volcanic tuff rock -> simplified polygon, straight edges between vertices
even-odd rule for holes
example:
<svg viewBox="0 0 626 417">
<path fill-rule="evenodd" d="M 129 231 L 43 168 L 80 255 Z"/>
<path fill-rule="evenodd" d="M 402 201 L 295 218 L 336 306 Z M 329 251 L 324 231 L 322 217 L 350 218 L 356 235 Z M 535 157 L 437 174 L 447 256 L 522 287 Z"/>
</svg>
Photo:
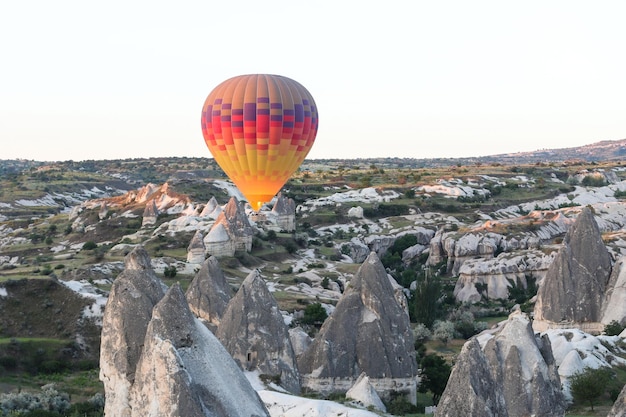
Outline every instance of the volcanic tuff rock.
<svg viewBox="0 0 626 417">
<path fill-rule="evenodd" d="M 152 309 L 163 296 L 166 289 L 152 269 L 149 256 L 142 246 L 138 246 L 125 257 L 125 269 L 116 279 L 112 286 L 104 313 L 100 357 L 100 378 L 103 382 L 106 396 L 105 415 L 112 416 L 127 417 L 131 415 L 130 404 L 130 389 L 135 379 L 135 372 L 144 342 L 145 333 L 152 314 Z"/>
<path fill-rule="evenodd" d="M 611 257 L 603 241 L 597 224 L 589 207 L 585 207 L 580 213 L 566 235 L 563 244 L 554 261 L 550 266 L 539 289 L 534 311 L 535 319 L 533 326 L 537 331 L 543 331 L 549 328 L 570 327 L 579 327 L 592 333 L 601 331 L 604 327 L 599 323 L 602 319 L 601 310 L 606 288 L 611 272 Z"/>
<path fill-rule="evenodd" d="M 285 230 L 290 232 L 295 230 L 295 214 L 296 206 L 294 200 L 286 197 L 280 191 L 276 198 L 276 202 L 273 207 L 271 213 L 275 217 L 276 225 L 279 230 Z"/>
<path fill-rule="evenodd" d="M 381 395 L 389 394 L 391 390 L 403 391 L 414 396 L 416 385 L 417 367 L 412 332 L 410 328 L 409 317 L 394 297 L 394 289 L 381 262 L 373 251 L 361 266 L 337 304 L 333 313 L 324 323 L 311 346 L 297 361 L 303 378 L 303 386 L 325 393 L 336 391 L 345 392 L 350 388 L 363 371 L 369 378 L 371 383 Z"/>
<path fill-rule="evenodd" d="M 491 259 L 499 252 L 504 252 L 527 249 L 535 249 L 539 247 L 540 241 L 537 237 L 531 236 L 518 237 L 514 236 L 505 236 L 497 233 L 480 231 L 464 234 L 454 231 L 439 229 L 429 243 L 429 257 L 426 265 L 433 266 L 437 265 L 447 259 L 447 272 L 453 275 L 458 275 L 465 261 L 477 258 L 486 259 Z"/>
<path fill-rule="evenodd" d="M 614 264 L 606 291 L 602 309 L 601 322 L 606 325 L 615 320 L 622 325 L 626 325 L 626 257 L 620 257 Z"/>
<path fill-rule="evenodd" d="M 204 242 L 204 237 L 201 231 L 197 230 L 191 240 L 187 248 L 187 263 L 199 264 L 203 263 L 205 259 L 205 252 L 206 250 Z"/>
<path fill-rule="evenodd" d="M 549 266 L 553 262 L 556 252 L 547 255 L 539 250 L 528 249 L 530 250 L 521 250 L 514 253 L 503 253 L 493 259 L 469 259 L 464 262 L 459 271 L 459 277 L 455 286 L 454 295 L 457 301 L 474 303 L 481 301 L 483 297 L 490 299 L 508 299 L 510 287 L 515 286 L 527 289 L 532 280 L 535 284 L 542 281 Z M 486 291 L 480 292 L 477 288 L 477 284 L 486 285 Z"/>
<path fill-rule="evenodd" d="M 196 274 L 186 292 L 186 298 L 190 308 L 194 315 L 204 321 L 212 331 L 216 330 L 221 318 L 225 311 L 229 302 L 233 296 L 233 290 L 227 282 L 223 272 L 216 258 L 212 256 L 204 261 L 200 269 Z"/>
<path fill-rule="evenodd" d="M 167 290 L 165 286 L 155 275 L 148 255 L 142 246 L 137 246 L 125 259 L 126 267 L 113 283 L 104 315 L 101 343 L 100 378 L 104 384 L 106 400 L 105 415 L 111 417 L 168 416 L 184 417 L 269 416 L 255 391 L 227 352 L 215 337 L 200 321 L 194 317 L 178 284 Z"/>
<path fill-rule="evenodd" d="M 626 385 L 622 388 L 621 392 L 607 416 L 608 417 L 626 417 Z"/>
<path fill-rule="evenodd" d="M 146 204 L 143 214 L 142 223 L 142 227 L 155 225 L 159 214 L 159 210 L 157 207 L 156 202 L 157 201 L 153 200 Z"/>
<path fill-rule="evenodd" d="M 502 389 L 498 387 L 490 371 L 489 364 L 476 338 L 471 338 L 463 347 L 452 370 L 447 384 L 435 412 L 435 417 L 479 416 L 488 417 L 508 417 L 505 399 Z"/>
<path fill-rule="evenodd" d="M 507 322 L 499 329 L 492 333 L 486 332 L 466 342 L 451 375 L 436 412 L 435 416 L 473 415 L 507 417 L 535 415 L 540 416 L 563 416 L 565 412 L 565 401 L 548 337 L 536 338 L 527 316 L 518 311 L 511 314 Z"/>
<path fill-rule="evenodd" d="M 243 208 L 239 202 L 235 197 L 231 198 L 217 218 L 213 226 L 205 238 L 206 253 L 218 256 L 233 256 L 236 251 L 243 251 L 250 252 L 252 245 L 252 239 L 254 231 Z"/>
<path fill-rule="evenodd" d="M 248 275 L 235 295 L 228 304 L 216 333 L 217 337 L 241 368 L 245 370 L 258 370 L 260 374 L 280 377 L 280 385 L 292 393 L 300 393 L 300 383 L 298 369 L 288 330 L 275 299 L 268 289 L 258 270 L 254 270 Z"/>
<path fill-rule="evenodd" d="M 137 367 L 136 378 L 131 393 L 132 417 L 159 417 L 163 416 L 192 417 L 270 416 L 262 402 L 246 378 L 212 333 L 198 320 L 194 318 L 179 285 L 175 284 L 168 291 L 163 298 L 154 308 L 152 318 L 147 328 L 144 347 Z"/>
</svg>

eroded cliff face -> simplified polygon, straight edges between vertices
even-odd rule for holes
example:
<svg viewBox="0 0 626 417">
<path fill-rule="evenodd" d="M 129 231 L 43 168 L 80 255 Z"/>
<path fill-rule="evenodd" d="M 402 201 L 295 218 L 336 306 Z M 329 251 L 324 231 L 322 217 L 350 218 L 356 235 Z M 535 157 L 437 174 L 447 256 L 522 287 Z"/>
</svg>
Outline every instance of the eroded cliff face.
<svg viewBox="0 0 626 417">
<path fill-rule="evenodd" d="M 149 256 L 142 246 L 138 246 L 125 257 L 125 269 L 115 280 L 111 289 L 105 310 L 101 338 L 100 365 L 100 378 L 103 382 L 106 396 L 105 415 L 127 417 L 131 415 L 130 404 L 130 389 L 135 380 L 137 364 L 143 347 L 145 334 L 155 306 L 165 294 L 165 287 L 152 269 Z"/>
<path fill-rule="evenodd" d="M 105 413 L 106 417 L 168 417 L 268 416 L 265 406 L 229 354 L 201 321 L 194 317 L 178 284 L 168 290 L 155 274 L 150 265 L 150 259 L 143 247 L 138 246 L 126 257 L 126 267 L 114 282 L 105 311 L 101 340 L 100 377 L 104 384 L 106 400 Z"/>
<path fill-rule="evenodd" d="M 146 333 L 144 349 L 137 367 L 136 378 L 131 391 L 131 408 L 133 417 L 151 417 L 170 416 L 174 417 L 239 416 L 264 417 L 268 415 L 264 405 L 253 388 L 227 352 L 212 333 L 199 321 L 193 315 L 178 284 L 174 284 L 168 291 L 160 302 L 156 305 Z"/>
<path fill-rule="evenodd" d="M 538 415 L 562 416 L 565 412 L 565 401 L 548 337 L 535 337 L 528 316 L 516 311 L 501 328 L 492 332 L 485 332 L 471 339 L 465 344 L 454 368 L 435 414 L 437 416 L 473 415 L 506 417 Z"/>
<path fill-rule="evenodd" d="M 416 388 L 417 365 L 408 315 L 395 299 L 394 290 L 376 253 L 372 252 L 361 266 L 339 301 L 333 313 L 326 321 L 310 347 L 298 360 L 304 386 L 320 392 L 345 391 L 350 388 L 361 374 L 365 373 L 376 390 L 384 396 L 395 386 L 396 390 L 408 392 Z"/>
<path fill-rule="evenodd" d="M 248 371 L 256 370 L 261 374 L 279 378 L 281 386 L 293 393 L 300 393 L 300 377 L 297 364 L 288 329 L 275 299 L 268 289 L 258 270 L 254 270 L 248 275 L 235 295 L 228 304 L 216 333 L 217 337 L 241 368 Z"/>
<path fill-rule="evenodd" d="M 600 322 L 602 318 L 602 306 L 612 267 L 611 257 L 603 241 L 597 224 L 590 208 L 586 207 L 580 213 L 566 235 L 563 244 L 554 261 L 550 266 L 539 289 L 534 311 L 535 319 L 533 326 L 538 332 L 551 328 L 566 327 L 578 327 L 591 333 L 598 333 L 604 327 Z"/>
</svg>

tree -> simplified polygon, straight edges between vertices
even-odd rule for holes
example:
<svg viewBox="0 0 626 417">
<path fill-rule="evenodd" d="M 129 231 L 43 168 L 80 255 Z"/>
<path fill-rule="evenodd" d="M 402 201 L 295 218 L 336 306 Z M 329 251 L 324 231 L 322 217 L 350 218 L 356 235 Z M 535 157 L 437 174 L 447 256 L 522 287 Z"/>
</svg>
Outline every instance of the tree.
<svg viewBox="0 0 626 417">
<path fill-rule="evenodd" d="M 321 325 L 325 321 L 327 317 L 327 312 L 320 303 L 314 303 L 308 305 L 304 310 L 304 314 L 301 320 L 303 324 Z"/>
<path fill-rule="evenodd" d="M 430 328 L 436 319 L 439 307 L 439 299 L 441 296 L 441 286 L 438 280 L 433 278 L 427 278 L 422 281 L 417 283 L 414 294 L 415 304 L 415 318 L 418 323 L 423 323 Z"/>
<path fill-rule="evenodd" d="M 420 363 L 422 374 L 421 373 L 422 379 L 418 390 L 423 393 L 427 391 L 431 391 L 433 395 L 432 399 L 434 405 L 437 405 L 446 386 L 451 372 L 451 366 L 440 356 L 436 354 L 430 354 L 425 356 L 424 356 Z"/>
<path fill-rule="evenodd" d="M 455 330 L 453 322 L 448 321 L 436 321 L 433 326 L 433 337 L 441 341 L 445 345 L 447 345 L 448 341 L 454 338 L 455 334 Z"/>
<path fill-rule="evenodd" d="M 590 405 L 592 412 L 594 409 L 594 405 L 598 403 L 599 398 L 606 392 L 608 384 L 611 378 L 611 371 L 607 368 L 599 368 L 595 369 L 591 368 L 586 368 L 570 377 L 570 390 L 573 397 L 576 402 L 586 403 Z"/>
</svg>

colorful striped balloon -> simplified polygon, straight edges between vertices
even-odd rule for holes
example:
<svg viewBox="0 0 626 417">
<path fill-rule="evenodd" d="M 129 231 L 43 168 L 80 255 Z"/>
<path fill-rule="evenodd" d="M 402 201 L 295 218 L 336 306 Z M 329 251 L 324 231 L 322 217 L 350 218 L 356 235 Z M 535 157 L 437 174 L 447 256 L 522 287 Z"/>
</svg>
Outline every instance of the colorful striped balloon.
<svg viewBox="0 0 626 417">
<path fill-rule="evenodd" d="M 219 84 L 208 96 L 203 107 L 201 120 L 204 139 L 215 160 L 257 212 L 264 203 L 270 201 L 301 164 L 313 145 L 318 127 L 318 113 L 313 97 L 301 84 L 284 76 L 260 74 L 253 74 L 234 77 Z"/>
</svg>

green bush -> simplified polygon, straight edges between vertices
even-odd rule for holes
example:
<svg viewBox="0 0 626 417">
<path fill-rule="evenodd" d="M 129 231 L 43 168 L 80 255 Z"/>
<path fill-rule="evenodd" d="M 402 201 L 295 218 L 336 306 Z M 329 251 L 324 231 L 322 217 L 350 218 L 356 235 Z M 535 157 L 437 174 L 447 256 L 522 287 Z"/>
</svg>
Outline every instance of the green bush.
<svg viewBox="0 0 626 417">
<path fill-rule="evenodd" d="M 164 276 L 168 278 L 173 278 L 177 275 L 177 271 L 176 267 L 172 265 L 164 268 Z"/>
<path fill-rule="evenodd" d="M 625 327 L 621 325 L 618 321 L 614 320 L 607 324 L 604 329 L 604 333 L 608 336 L 615 336 L 621 334 L 621 333 L 625 328 Z"/>
<path fill-rule="evenodd" d="M 86 242 L 85 242 L 82 248 L 84 250 L 92 250 L 96 248 L 97 248 L 98 245 L 93 241 L 88 241 Z"/>
<path fill-rule="evenodd" d="M 320 303 L 314 303 L 308 305 L 304 310 L 304 314 L 301 320 L 303 324 L 317 325 L 321 325 L 325 321 L 327 317 L 327 312 Z"/>
</svg>

